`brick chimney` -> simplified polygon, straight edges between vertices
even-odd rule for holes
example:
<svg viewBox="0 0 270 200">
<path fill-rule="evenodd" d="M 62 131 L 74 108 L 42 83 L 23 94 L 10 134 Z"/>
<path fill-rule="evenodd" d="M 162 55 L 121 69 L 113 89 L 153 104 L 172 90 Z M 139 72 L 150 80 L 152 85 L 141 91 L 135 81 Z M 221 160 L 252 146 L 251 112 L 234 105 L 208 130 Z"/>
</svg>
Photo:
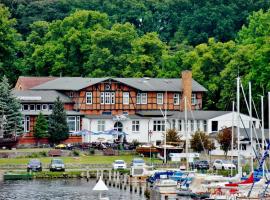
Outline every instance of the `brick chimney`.
<svg viewBox="0 0 270 200">
<path fill-rule="evenodd" d="M 185 98 L 186 96 L 187 102 L 187 110 L 190 111 L 191 109 L 191 103 L 192 87 L 192 72 L 188 70 L 184 70 L 186 71 L 182 71 L 182 90 L 181 107 L 182 112 L 185 108 L 184 96 Z"/>
</svg>

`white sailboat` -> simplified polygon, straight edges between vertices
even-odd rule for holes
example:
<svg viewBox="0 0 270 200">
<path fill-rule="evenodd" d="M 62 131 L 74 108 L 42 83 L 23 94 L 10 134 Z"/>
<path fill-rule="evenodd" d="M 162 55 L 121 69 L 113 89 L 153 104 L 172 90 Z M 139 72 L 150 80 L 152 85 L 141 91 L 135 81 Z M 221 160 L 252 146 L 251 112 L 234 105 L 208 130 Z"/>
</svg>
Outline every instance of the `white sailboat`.
<svg viewBox="0 0 270 200">
<path fill-rule="evenodd" d="M 92 190 L 94 191 L 98 191 L 99 193 L 99 200 L 109 200 L 109 197 L 102 197 L 102 191 L 108 191 L 108 188 L 102 180 L 102 177 L 100 176 L 99 180 L 96 184 Z"/>
</svg>

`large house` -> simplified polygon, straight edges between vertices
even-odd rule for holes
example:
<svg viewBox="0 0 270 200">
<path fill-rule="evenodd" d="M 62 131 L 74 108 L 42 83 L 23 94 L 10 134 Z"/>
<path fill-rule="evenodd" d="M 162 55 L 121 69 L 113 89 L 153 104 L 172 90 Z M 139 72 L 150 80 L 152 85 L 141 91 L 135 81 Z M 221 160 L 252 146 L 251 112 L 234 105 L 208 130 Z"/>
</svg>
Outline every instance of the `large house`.
<svg viewBox="0 0 270 200">
<path fill-rule="evenodd" d="M 24 117 L 24 138 L 28 138 L 28 143 L 33 137 L 33 130 L 37 116 L 41 112 L 46 116 L 50 115 L 54 102 L 58 96 L 64 104 L 67 115 L 67 120 L 70 133 L 77 133 L 81 131 L 83 134 L 83 142 L 103 140 L 125 139 L 130 142 L 134 140 L 145 143 L 151 141 L 158 143 L 162 142 L 165 129 L 165 122 L 164 118 L 165 112 L 168 119 L 167 128 L 175 128 L 180 134 L 184 136 L 184 128 L 185 122 L 184 111 L 185 107 L 184 102 L 184 97 L 186 97 L 186 108 L 188 112 L 187 125 L 187 135 L 190 139 L 190 135 L 197 130 L 201 130 L 209 133 L 220 130 L 225 126 L 230 125 L 231 117 L 232 112 L 222 111 L 202 111 L 203 94 L 207 91 L 202 85 L 192 79 L 191 71 L 182 71 L 182 79 L 140 78 L 93 78 L 71 77 L 19 77 L 16 85 L 14 89 L 14 93 L 20 101 L 22 105 L 22 113 Z"/>
</svg>

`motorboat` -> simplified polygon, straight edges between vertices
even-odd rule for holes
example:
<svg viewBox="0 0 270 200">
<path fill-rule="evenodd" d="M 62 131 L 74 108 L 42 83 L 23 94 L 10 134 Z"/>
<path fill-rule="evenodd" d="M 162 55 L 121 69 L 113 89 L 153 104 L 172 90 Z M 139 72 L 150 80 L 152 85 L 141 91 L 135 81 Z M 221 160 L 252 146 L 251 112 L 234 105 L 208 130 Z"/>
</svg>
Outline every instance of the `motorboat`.
<svg viewBox="0 0 270 200">
<path fill-rule="evenodd" d="M 153 189 L 157 191 L 161 194 L 176 194 L 177 182 L 173 180 L 169 179 L 160 179 L 156 180 L 154 184 Z"/>
</svg>

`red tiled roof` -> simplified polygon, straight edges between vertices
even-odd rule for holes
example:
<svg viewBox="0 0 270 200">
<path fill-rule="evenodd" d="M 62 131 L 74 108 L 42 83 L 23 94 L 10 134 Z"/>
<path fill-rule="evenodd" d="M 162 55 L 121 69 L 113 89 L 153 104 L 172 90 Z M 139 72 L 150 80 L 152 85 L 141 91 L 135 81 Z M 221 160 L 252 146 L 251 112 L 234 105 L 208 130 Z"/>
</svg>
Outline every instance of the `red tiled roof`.
<svg viewBox="0 0 270 200">
<path fill-rule="evenodd" d="M 20 76 L 17 81 L 15 88 L 17 90 L 27 90 L 33 87 L 40 85 L 49 81 L 57 79 L 57 77 L 28 77 Z"/>
</svg>

